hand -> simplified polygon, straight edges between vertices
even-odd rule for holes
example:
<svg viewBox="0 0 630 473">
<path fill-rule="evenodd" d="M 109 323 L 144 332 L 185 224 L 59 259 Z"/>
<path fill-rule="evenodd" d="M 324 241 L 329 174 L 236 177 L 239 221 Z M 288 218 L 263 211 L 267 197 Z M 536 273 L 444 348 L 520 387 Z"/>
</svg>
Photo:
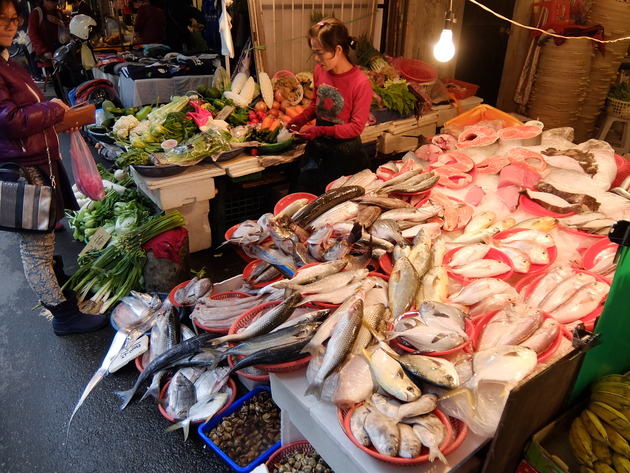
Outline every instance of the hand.
<svg viewBox="0 0 630 473">
<path fill-rule="evenodd" d="M 289 131 L 299 131 L 308 121 L 306 117 L 302 114 L 299 114 L 292 119 L 288 122 L 287 127 Z"/>
<path fill-rule="evenodd" d="M 44 58 L 48 59 L 52 59 L 53 55 L 53 53 L 51 52 L 45 52 L 43 55 Z"/>
<path fill-rule="evenodd" d="M 312 126 L 307 128 L 300 132 L 299 136 L 309 141 L 313 140 L 321 136 L 325 136 L 329 134 L 329 130 L 332 131 L 332 127 L 318 126 Z"/>
</svg>

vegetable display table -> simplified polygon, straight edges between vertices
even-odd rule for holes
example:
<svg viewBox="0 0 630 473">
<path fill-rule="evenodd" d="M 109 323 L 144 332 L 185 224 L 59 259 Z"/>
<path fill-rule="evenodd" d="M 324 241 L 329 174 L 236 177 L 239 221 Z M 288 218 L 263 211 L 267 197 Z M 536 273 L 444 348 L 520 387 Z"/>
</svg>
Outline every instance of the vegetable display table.
<svg viewBox="0 0 630 473">
<path fill-rule="evenodd" d="M 187 222 L 185 226 L 189 232 L 190 253 L 209 248 L 212 244 L 212 240 L 209 220 L 210 200 L 214 198 L 216 194 L 214 178 L 225 174 L 224 170 L 213 164 L 201 163 L 190 167 L 181 173 L 170 177 L 154 178 L 143 176 L 131 167 L 131 174 L 138 188 L 143 192 L 161 209 L 167 211 L 177 210 L 183 215 Z"/>
</svg>

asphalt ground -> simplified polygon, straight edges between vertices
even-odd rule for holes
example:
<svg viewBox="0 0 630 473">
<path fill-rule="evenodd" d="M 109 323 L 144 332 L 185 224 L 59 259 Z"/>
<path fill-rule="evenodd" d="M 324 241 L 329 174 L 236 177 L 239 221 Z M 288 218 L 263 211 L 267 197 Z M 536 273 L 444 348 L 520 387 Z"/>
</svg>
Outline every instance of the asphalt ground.
<svg viewBox="0 0 630 473">
<path fill-rule="evenodd" d="M 119 410 L 120 401 L 114 392 L 131 388 L 139 375 L 134 365 L 130 364 L 104 378 L 96 387 L 79 410 L 68 430 L 70 416 L 86 385 L 103 360 L 115 333 L 111 325 L 95 333 L 59 337 L 54 335 L 50 323 L 43 315 L 37 299 L 24 277 L 16 234 L 0 231 L 0 265 L 2 269 L 0 297 L 0 471 L 6 473 L 169 472 L 209 472 L 220 473 L 233 471 L 193 430 L 185 442 L 181 431 L 164 432 L 172 424 L 160 414 L 153 400 L 135 401 L 123 410 Z M 245 264 L 231 248 L 224 248 L 222 253 L 206 250 L 191 254 L 191 266 L 197 270 L 204 266 L 213 281 L 221 281 L 241 272 Z M 63 255 L 67 274 L 76 270 L 76 259 L 84 244 L 74 240 L 65 222 L 66 230 L 57 233 L 55 253 Z M 71 173 L 69 158 L 69 137 L 63 133 L 60 137 L 66 170 Z M 238 382 L 239 396 L 247 392 Z"/>
</svg>

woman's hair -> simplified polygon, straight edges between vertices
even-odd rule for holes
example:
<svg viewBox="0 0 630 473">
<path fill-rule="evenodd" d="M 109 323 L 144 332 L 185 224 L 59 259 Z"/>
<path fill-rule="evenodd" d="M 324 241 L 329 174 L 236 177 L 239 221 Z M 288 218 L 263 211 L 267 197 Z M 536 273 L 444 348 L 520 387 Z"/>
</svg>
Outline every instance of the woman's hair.
<svg viewBox="0 0 630 473">
<path fill-rule="evenodd" d="M 2 13 L 6 8 L 7 10 L 8 6 L 12 4 L 17 12 L 19 12 L 19 0 L 0 0 L 0 13 Z"/>
<path fill-rule="evenodd" d="M 321 20 L 310 27 L 307 38 L 310 47 L 312 39 L 317 38 L 321 43 L 323 47 L 326 51 L 335 52 L 336 46 L 341 46 L 344 54 L 353 65 L 354 62 L 350 55 L 350 49 L 356 49 L 356 38 L 350 36 L 347 28 L 344 23 L 340 20 L 332 17 L 328 17 Z"/>
</svg>

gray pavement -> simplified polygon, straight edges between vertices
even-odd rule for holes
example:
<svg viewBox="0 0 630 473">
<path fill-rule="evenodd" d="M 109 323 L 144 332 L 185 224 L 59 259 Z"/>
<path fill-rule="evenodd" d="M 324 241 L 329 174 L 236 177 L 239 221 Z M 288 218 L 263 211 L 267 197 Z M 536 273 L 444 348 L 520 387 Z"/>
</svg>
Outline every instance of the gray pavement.
<svg viewBox="0 0 630 473">
<path fill-rule="evenodd" d="M 194 433 L 185 442 L 181 431 L 164 432 L 171 423 L 161 416 L 154 401 L 136 401 L 121 412 L 115 391 L 130 389 L 139 373 L 132 364 L 106 377 L 93 391 L 76 415 L 67 433 L 70 415 L 88 381 L 100 365 L 115 333 L 110 326 L 96 333 L 61 337 L 55 336 L 48 320 L 40 314 L 39 302 L 26 282 L 22 269 L 16 235 L 0 231 L 0 265 L 2 269 L 0 299 L 0 473 L 83 473 L 99 471 L 110 472 L 229 472 L 233 470 Z M 245 264 L 228 248 L 220 258 L 208 250 L 191 254 L 191 264 L 195 270 L 205 266 L 213 280 L 219 281 L 240 273 Z M 69 230 L 57 233 L 57 253 L 63 256 L 67 273 L 71 274 L 76 266 L 76 256 L 84 245 L 73 240 Z M 62 134 L 61 138 L 65 159 L 69 157 L 69 138 Z M 240 385 L 239 394 L 246 392 Z"/>
</svg>

